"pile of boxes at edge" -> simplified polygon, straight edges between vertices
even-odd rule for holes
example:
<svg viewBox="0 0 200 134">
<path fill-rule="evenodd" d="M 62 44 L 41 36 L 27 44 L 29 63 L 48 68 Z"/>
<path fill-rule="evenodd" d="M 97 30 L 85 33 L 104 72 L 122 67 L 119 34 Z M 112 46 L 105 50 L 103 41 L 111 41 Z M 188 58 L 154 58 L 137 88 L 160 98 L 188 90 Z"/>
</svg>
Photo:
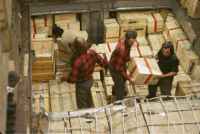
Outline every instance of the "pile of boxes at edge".
<svg viewBox="0 0 200 134">
<path fill-rule="evenodd" d="M 104 36 L 104 43 L 94 47 L 98 51 L 101 53 L 105 53 L 109 60 L 111 55 L 119 39 L 124 37 L 124 33 L 129 30 L 136 30 L 138 34 L 137 41 L 133 45 L 131 49 L 131 56 L 132 60 L 128 65 L 128 71 L 131 75 L 136 84 L 148 84 L 155 83 L 156 77 L 162 74 L 156 62 L 155 57 L 165 41 L 170 41 L 173 43 L 177 56 L 180 60 L 180 64 L 182 67 L 185 73 L 190 74 L 197 71 L 197 69 L 195 69 L 199 67 L 199 57 L 193 52 L 191 48 L 192 46 L 190 42 L 173 14 L 168 13 L 165 19 L 160 13 L 152 12 L 118 12 L 117 15 L 117 19 L 104 19 L 104 27 L 105 31 Z"/>
</svg>

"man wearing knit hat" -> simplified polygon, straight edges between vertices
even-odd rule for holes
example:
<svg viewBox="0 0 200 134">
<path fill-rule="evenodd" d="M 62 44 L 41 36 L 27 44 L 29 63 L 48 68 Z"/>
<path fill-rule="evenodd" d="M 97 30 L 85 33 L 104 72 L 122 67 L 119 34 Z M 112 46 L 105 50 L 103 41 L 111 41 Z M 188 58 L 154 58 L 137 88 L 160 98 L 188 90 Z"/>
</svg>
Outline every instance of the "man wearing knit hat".
<svg viewBox="0 0 200 134">
<path fill-rule="evenodd" d="M 82 109 L 83 108 L 89 108 L 93 106 L 91 92 L 90 90 L 93 83 L 92 72 L 93 74 L 96 63 L 100 65 L 101 66 L 106 67 L 108 64 L 107 60 L 98 55 L 94 50 L 90 49 L 89 49 L 91 45 L 89 44 L 81 38 L 75 38 L 74 44 L 76 45 L 76 51 L 73 58 L 72 69 L 70 77 L 68 78 L 68 82 L 70 82 L 75 83 L 76 93 L 76 97 L 78 108 Z"/>
<path fill-rule="evenodd" d="M 131 47 L 136 39 L 137 35 L 137 32 L 135 31 L 128 31 L 125 35 L 125 39 L 123 40 L 119 40 L 119 41 L 116 47 L 111 56 L 109 67 L 112 78 L 114 82 L 114 84 L 113 88 L 116 98 L 116 100 L 120 100 L 124 98 L 125 94 L 125 84 L 126 80 L 130 80 L 128 81 L 132 82 L 130 78 L 127 73 L 126 64 L 130 59 L 130 53 Z"/>
<path fill-rule="evenodd" d="M 157 55 L 158 63 L 159 67 L 163 74 L 160 78 L 158 84 L 154 85 L 149 85 L 148 89 L 149 91 L 149 93 L 146 98 L 150 99 L 151 98 L 156 97 L 157 89 L 158 85 L 159 86 L 161 91 L 161 95 L 169 96 L 171 95 L 172 85 L 173 79 L 176 74 L 177 74 L 178 70 L 179 61 L 176 56 L 174 52 L 174 48 L 172 43 L 169 41 L 168 41 L 163 44 L 161 49 L 160 50 Z"/>
</svg>

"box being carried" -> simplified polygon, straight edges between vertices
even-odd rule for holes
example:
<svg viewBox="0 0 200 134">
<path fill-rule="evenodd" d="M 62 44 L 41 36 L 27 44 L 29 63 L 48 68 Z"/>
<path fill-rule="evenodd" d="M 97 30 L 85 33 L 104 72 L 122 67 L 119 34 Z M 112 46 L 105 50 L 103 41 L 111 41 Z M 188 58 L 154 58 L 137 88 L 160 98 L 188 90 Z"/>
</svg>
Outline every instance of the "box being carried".
<svg viewBox="0 0 200 134">
<path fill-rule="evenodd" d="M 156 84 L 158 81 L 158 77 L 162 75 L 162 72 L 161 72 L 156 60 L 157 59 L 151 58 L 132 58 L 130 62 L 128 64 L 128 73 L 131 77 L 135 83 L 136 84 L 140 84 L 138 85 L 145 84 Z"/>
</svg>

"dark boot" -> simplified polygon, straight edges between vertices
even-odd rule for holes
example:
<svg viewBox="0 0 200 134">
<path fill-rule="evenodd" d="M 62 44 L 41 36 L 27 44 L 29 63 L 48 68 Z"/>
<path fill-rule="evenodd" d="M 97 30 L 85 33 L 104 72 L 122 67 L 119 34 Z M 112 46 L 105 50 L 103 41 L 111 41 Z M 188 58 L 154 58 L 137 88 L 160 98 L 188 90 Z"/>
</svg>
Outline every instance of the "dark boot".
<svg viewBox="0 0 200 134">
<path fill-rule="evenodd" d="M 149 93 L 146 97 L 146 99 L 150 99 L 156 97 L 157 89 L 157 85 L 150 85 L 148 87 L 148 91 Z"/>
</svg>

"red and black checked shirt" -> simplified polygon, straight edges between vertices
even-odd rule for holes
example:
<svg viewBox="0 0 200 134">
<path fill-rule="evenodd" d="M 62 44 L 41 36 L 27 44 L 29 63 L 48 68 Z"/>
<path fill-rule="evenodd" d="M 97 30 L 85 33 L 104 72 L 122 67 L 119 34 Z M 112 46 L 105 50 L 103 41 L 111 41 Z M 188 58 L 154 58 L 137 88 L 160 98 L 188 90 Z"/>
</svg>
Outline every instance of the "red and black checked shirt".
<svg viewBox="0 0 200 134">
<path fill-rule="evenodd" d="M 118 42 L 117 46 L 113 52 L 111 56 L 110 63 L 115 70 L 120 71 L 118 72 L 122 74 L 124 78 L 128 80 L 129 78 L 129 77 L 126 71 L 127 71 L 126 68 L 126 64 L 130 59 L 130 49 L 126 48 L 124 42 L 124 40 L 122 40 Z"/>
<path fill-rule="evenodd" d="M 96 63 L 100 65 L 100 66 L 104 66 L 108 64 L 107 60 L 104 59 L 100 56 L 93 50 L 89 49 L 88 51 L 80 55 L 74 62 L 72 66 L 72 71 L 71 76 L 69 80 L 69 82 L 74 82 L 79 81 L 92 79 L 92 74 L 94 70 L 95 66 Z"/>
</svg>

